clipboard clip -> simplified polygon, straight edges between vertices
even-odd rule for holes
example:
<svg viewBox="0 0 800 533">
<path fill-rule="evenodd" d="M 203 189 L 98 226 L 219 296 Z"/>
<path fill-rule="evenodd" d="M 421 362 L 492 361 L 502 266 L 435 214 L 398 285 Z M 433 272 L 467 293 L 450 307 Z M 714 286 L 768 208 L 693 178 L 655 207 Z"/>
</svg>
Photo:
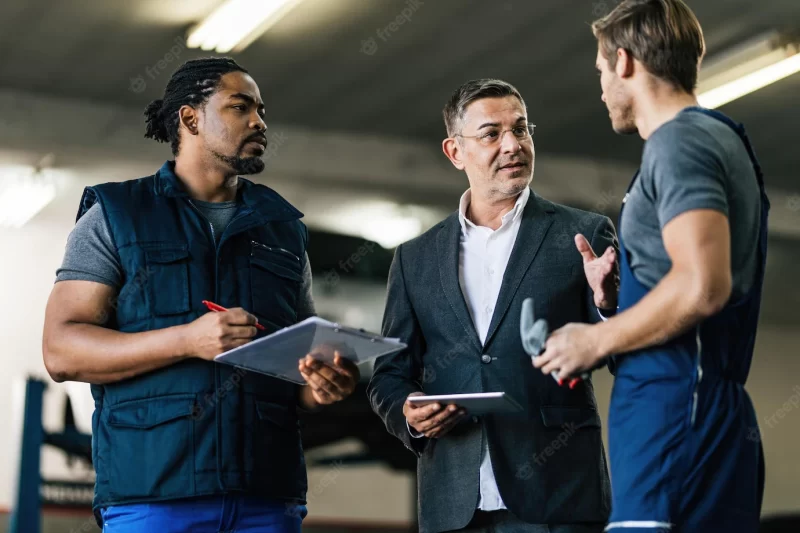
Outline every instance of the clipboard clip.
<svg viewBox="0 0 800 533">
<path fill-rule="evenodd" d="M 353 328 L 342 326 L 338 323 L 334 323 L 333 331 L 336 333 L 343 332 L 358 336 L 367 339 L 373 343 L 377 342 L 378 336 L 375 335 L 368 332 L 362 328 Z"/>
</svg>

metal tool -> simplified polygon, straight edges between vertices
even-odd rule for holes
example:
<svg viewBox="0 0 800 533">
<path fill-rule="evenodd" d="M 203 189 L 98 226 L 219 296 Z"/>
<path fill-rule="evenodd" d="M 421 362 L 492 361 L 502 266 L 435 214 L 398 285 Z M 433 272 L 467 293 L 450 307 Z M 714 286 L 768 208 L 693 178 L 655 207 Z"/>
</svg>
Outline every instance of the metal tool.
<svg viewBox="0 0 800 533">
<path fill-rule="evenodd" d="M 526 298 L 523 302 L 521 312 L 520 331 L 523 348 L 528 355 L 533 359 L 537 357 L 544 351 L 546 340 L 549 334 L 549 327 L 546 319 L 540 319 L 536 320 L 534 314 L 534 303 L 532 298 Z M 574 378 L 568 383 L 571 390 L 582 380 L 589 377 L 588 373 L 584 373 L 579 377 Z M 557 371 L 552 371 L 551 375 L 561 387 L 563 380 Z"/>
</svg>

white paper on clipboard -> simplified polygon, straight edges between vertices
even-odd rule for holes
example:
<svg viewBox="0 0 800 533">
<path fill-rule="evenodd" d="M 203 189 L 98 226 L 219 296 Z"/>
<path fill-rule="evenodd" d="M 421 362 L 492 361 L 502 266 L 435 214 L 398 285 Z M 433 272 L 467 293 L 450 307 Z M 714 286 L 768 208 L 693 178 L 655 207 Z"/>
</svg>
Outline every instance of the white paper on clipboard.
<svg viewBox="0 0 800 533">
<path fill-rule="evenodd" d="M 221 363 L 228 364 L 301 384 L 306 383 L 298 369 L 298 361 L 308 354 L 314 352 L 317 359 L 331 363 L 334 358 L 334 351 L 339 351 L 342 356 L 358 364 L 405 349 L 407 345 L 394 338 L 387 338 L 357 329 L 345 327 L 318 317 L 311 317 L 303 321 L 216 356 L 215 361 Z"/>
</svg>

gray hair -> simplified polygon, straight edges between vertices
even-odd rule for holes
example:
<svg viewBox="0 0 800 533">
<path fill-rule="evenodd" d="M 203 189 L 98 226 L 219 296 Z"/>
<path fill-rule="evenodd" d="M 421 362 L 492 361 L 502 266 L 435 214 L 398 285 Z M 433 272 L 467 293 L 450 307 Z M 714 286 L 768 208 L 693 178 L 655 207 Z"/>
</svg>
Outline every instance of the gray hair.
<svg viewBox="0 0 800 533">
<path fill-rule="evenodd" d="M 461 124 L 467 107 L 473 102 L 480 99 L 513 96 L 519 100 L 526 110 L 526 105 L 519 91 L 512 85 L 502 80 L 497 79 L 483 78 L 485 79 L 470 80 L 458 88 L 451 96 L 443 110 L 443 116 L 448 136 L 451 137 L 460 131 Z"/>
</svg>

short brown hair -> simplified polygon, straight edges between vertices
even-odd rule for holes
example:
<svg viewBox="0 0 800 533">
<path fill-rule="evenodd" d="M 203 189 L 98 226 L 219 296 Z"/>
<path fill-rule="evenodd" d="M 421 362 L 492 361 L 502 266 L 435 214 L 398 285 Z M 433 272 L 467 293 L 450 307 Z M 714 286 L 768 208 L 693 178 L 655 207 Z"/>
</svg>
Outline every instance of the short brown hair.
<svg viewBox="0 0 800 533">
<path fill-rule="evenodd" d="M 699 22 L 689 7 L 681 0 L 624 0 L 608 14 L 592 24 L 592 30 L 599 43 L 602 54 L 609 62 L 612 69 L 616 67 L 617 49 L 622 48 L 643 64 L 650 73 L 691 94 L 696 87 L 699 67 L 705 52 L 705 42 Z"/>
<path fill-rule="evenodd" d="M 460 128 L 459 122 L 463 119 L 466 109 L 470 103 L 483 98 L 500 98 L 510 96 L 516 97 L 526 109 L 525 102 L 517 89 L 507 82 L 497 79 L 484 78 L 468 81 L 458 88 L 451 96 L 443 110 L 443 116 L 448 137 L 452 137 Z"/>
</svg>

